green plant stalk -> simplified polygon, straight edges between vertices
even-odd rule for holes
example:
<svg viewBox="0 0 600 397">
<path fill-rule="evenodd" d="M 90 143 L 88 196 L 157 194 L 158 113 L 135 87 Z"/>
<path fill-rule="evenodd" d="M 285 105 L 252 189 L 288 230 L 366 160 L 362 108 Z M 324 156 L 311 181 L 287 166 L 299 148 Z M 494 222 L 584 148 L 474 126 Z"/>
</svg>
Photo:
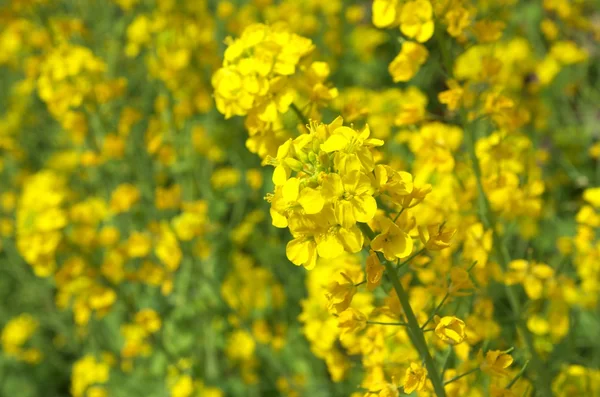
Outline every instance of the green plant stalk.
<svg viewBox="0 0 600 397">
<path fill-rule="evenodd" d="M 480 368 L 478 367 L 476 367 L 462 374 L 456 376 L 444 382 L 444 385 L 446 385 L 456 381 L 462 378 L 480 370 Z"/>
<path fill-rule="evenodd" d="M 294 112 L 298 118 L 300 122 L 301 122 L 306 126 L 308 126 L 310 124 L 308 119 L 307 118 L 297 106 L 293 103 L 289 105 L 291 106 L 290 107 Z"/>
<path fill-rule="evenodd" d="M 367 321 L 366 324 L 375 325 L 383 325 L 402 326 L 407 326 L 407 323 L 402 322 L 398 322 L 394 323 L 390 322 L 370 321 Z"/>
<path fill-rule="evenodd" d="M 479 197 L 479 203 L 482 221 L 485 227 L 492 230 L 493 242 L 494 248 L 501 266 L 506 271 L 509 261 L 509 255 L 496 229 L 496 220 L 484 190 L 481 175 L 481 169 L 475 151 L 475 140 L 473 131 L 465 131 L 467 145 L 470 158 L 472 163 L 477 185 Z M 522 335 L 526 346 L 531 356 L 531 368 L 532 366 L 536 386 L 540 394 L 546 397 L 552 397 L 553 395 L 550 386 L 550 377 L 546 367 L 535 349 L 532 335 L 521 317 L 520 305 L 514 291 L 510 286 L 506 285 L 505 288 L 509 302 L 515 318 L 517 318 L 516 325 Z"/>
<path fill-rule="evenodd" d="M 506 385 L 505 389 L 510 389 L 523 375 L 529 363 L 529 361 L 527 361 L 517 375 Z"/>
<path fill-rule="evenodd" d="M 378 253 L 380 260 L 384 265 L 388 276 L 398 296 L 401 305 L 405 313 L 407 320 L 407 330 L 413 345 L 416 348 L 424 362 L 428 372 L 429 379 L 431 380 L 435 393 L 439 397 L 445 397 L 445 391 L 443 383 L 432 356 L 429 352 L 425 338 L 410 304 L 408 295 L 402 286 L 400 281 L 395 271 L 395 267 Z"/>
<path fill-rule="evenodd" d="M 432 321 L 435 316 L 441 309 L 444 303 L 445 303 L 449 296 L 449 293 L 447 292 L 441 301 L 436 307 L 428 319 L 421 327 L 421 329 L 425 329 L 426 326 Z"/>
<path fill-rule="evenodd" d="M 428 349 L 423 330 L 421 329 L 410 304 L 408 295 L 402 286 L 397 273 L 394 264 L 386 260 L 382 253 L 376 252 L 377 256 L 380 262 L 385 265 L 386 273 L 392 284 L 407 318 L 406 329 L 413 346 L 419 353 L 424 362 L 434 389 L 435 393 L 438 397 L 446 397 L 445 391 L 441 376 L 437 369 L 435 362 Z M 370 240 L 374 239 L 375 235 L 368 225 L 362 223 L 358 223 L 359 228 Z M 402 263 L 407 263 L 410 259 L 425 251 L 422 249 Z"/>
</svg>

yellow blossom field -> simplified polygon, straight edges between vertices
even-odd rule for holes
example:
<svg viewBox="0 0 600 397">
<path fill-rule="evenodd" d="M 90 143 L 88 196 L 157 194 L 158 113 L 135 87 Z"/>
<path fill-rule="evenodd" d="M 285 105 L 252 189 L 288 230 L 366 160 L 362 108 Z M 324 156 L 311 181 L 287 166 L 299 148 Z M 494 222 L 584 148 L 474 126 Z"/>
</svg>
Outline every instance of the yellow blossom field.
<svg viewBox="0 0 600 397">
<path fill-rule="evenodd" d="M 600 397 L 600 1 L 587 0 L 3 0 L 0 9 L 0 397 L 224 397 L 228 396 L 475 397 Z"/>
</svg>

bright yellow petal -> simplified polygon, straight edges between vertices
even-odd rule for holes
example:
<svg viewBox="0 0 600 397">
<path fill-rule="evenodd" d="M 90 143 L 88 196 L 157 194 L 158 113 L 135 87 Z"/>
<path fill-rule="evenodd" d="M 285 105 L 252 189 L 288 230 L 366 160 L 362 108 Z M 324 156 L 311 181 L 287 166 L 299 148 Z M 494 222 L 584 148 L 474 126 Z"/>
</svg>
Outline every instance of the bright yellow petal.
<svg viewBox="0 0 600 397">
<path fill-rule="evenodd" d="M 358 222 L 362 222 L 365 223 L 370 221 L 374 216 L 377 210 L 377 204 L 375 198 L 367 194 L 364 194 L 360 196 L 355 196 L 351 201 L 354 212 L 354 216 Z"/>
<path fill-rule="evenodd" d="M 331 259 L 335 258 L 339 256 L 344 252 L 344 248 L 338 239 L 336 235 L 327 234 L 319 241 L 317 245 L 317 249 L 319 256 L 327 259 Z"/>
<path fill-rule="evenodd" d="M 282 190 L 282 195 L 284 199 L 290 202 L 294 202 L 297 201 L 299 193 L 299 187 L 300 181 L 296 178 L 291 178 L 284 183 Z"/>
<path fill-rule="evenodd" d="M 288 222 L 285 216 L 282 215 L 276 211 L 272 210 L 271 208 L 270 212 L 272 219 L 272 225 L 279 228 L 285 228 L 288 226 Z"/>
<path fill-rule="evenodd" d="M 328 153 L 341 150 L 345 148 L 348 144 L 348 140 L 344 136 L 340 134 L 331 135 L 323 144 L 322 143 L 320 149 Z"/>
<path fill-rule="evenodd" d="M 275 186 L 283 186 L 287 180 L 290 174 L 289 169 L 281 165 L 278 165 L 275 169 L 272 178 L 272 180 Z"/>
<path fill-rule="evenodd" d="M 321 194 L 318 190 L 307 187 L 301 190 L 298 201 L 303 208 L 307 214 L 315 214 L 319 213 L 322 209 L 324 204 L 324 200 Z"/>
<path fill-rule="evenodd" d="M 314 241 L 303 238 L 297 238 L 287 243 L 286 249 L 286 255 L 289 260 L 293 263 L 298 266 L 302 265 L 309 261 L 311 254 L 311 250 L 314 250 Z"/>
</svg>

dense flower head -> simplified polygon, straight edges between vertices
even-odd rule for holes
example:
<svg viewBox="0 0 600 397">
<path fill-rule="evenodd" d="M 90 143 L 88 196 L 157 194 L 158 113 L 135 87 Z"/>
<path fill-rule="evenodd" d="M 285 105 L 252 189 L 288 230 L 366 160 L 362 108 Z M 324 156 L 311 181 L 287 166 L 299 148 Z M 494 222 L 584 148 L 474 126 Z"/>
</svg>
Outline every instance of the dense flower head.
<svg viewBox="0 0 600 397">
<path fill-rule="evenodd" d="M 369 223 L 377 211 L 372 175 L 374 167 L 374 148 L 384 143 L 371 137 L 368 125 L 361 132 L 343 125 L 343 120 L 339 117 L 329 124 L 311 123 L 308 133 L 286 142 L 278 150 L 277 158 L 268 158 L 267 162 L 276 166 L 273 176 L 276 192 L 266 198 L 270 201 L 273 226 L 288 227 L 295 239 L 288 243 L 286 252 L 291 262 L 310 268 L 314 267 L 318 257 L 335 258 L 344 252 L 355 253 L 361 250 L 365 238 L 356 223 Z"/>
</svg>

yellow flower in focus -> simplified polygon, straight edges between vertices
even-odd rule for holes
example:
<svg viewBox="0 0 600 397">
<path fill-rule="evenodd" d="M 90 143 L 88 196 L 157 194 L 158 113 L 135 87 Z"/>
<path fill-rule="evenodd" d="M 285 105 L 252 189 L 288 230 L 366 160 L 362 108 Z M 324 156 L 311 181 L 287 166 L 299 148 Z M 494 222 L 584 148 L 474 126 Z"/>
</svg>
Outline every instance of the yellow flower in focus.
<svg viewBox="0 0 600 397">
<path fill-rule="evenodd" d="M 407 37 L 412 38 L 421 43 L 425 42 L 431 38 L 434 32 L 433 9 L 429 0 L 416 0 L 414 1 L 410 1 L 404 4 L 400 16 L 400 29 Z"/>
<path fill-rule="evenodd" d="M 451 345 L 461 344 L 465 338 L 465 323 L 461 320 L 454 316 L 446 316 L 441 318 L 435 318 L 436 325 L 435 330 L 435 334 L 443 341 Z"/>
<path fill-rule="evenodd" d="M 394 261 L 397 259 L 406 257 L 411 254 L 413 247 L 413 242 L 409 235 L 398 227 L 399 226 L 391 222 L 387 222 L 384 231 L 375 237 L 371 243 L 371 248 L 375 251 L 382 252 L 388 261 Z"/>
<path fill-rule="evenodd" d="M 330 174 L 323 179 L 322 186 L 322 193 L 325 199 L 334 203 L 335 218 L 343 228 L 350 228 L 358 222 L 365 223 L 370 221 L 374 216 L 377 210 L 377 204 L 375 198 L 372 196 L 373 190 L 368 176 L 356 170 L 348 173 L 341 177 L 337 174 Z"/>
<path fill-rule="evenodd" d="M 302 236 L 289 241 L 286 246 L 286 256 L 291 262 L 298 266 L 303 266 L 308 270 L 312 269 L 316 266 L 317 258 L 317 242 L 312 238 Z"/>
<path fill-rule="evenodd" d="M 323 144 L 321 144 L 320 149 L 327 153 L 334 153 L 334 165 L 337 171 L 343 174 L 361 170 L 361 166 L 366 171 L 372 171 L 374 167 L 373 155 L 370 148 L 384 145 L 383 141 L 375 138 L 369 138 L 371 132 L 367 124 L 362 131 L 358 132 L 351 127 L 341 126 L 335 129 Z"/>
<path fill-rule="evenodd" d="M 403 389 L 406 394 L 410 394 L 414 391 L 420 391 L 424 388 L 427 378 L 428 373 L 427 369 L 423 367 L 417 363 L 411 363 L 409 369 L 408 367 L 405 373 Z"/>
</svg>

